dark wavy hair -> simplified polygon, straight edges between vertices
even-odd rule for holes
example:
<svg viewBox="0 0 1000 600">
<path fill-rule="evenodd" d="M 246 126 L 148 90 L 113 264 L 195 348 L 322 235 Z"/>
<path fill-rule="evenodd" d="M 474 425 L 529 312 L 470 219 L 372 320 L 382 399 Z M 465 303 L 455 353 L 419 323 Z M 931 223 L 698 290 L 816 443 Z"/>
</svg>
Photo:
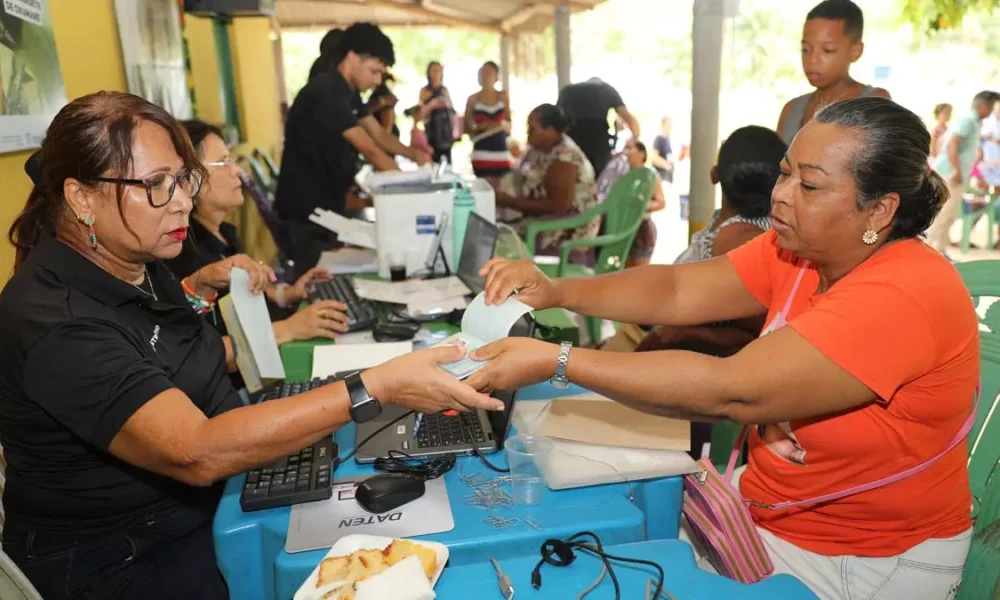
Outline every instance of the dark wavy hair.
<svg viewBox="0 0 1000 600">
<path fill-rule="evenodd" d="M 912 238 L 922 234 L 931 224 L 949 195 L 946 184 L 938 174 L 927 167 L 930 144 L 930 135 L 923 122 L 916 114 L 887 98 L 867 97 L 847 100 L 830 105 L 818 112 L 815 118 L 817 122 L 837 125 L 855 132 L 859 140 L 853 155 L 849 157 L 849 168 L 854 178 L 857 191 L 856 203 L 859 211 L 891 193 L 899 194 L 900 200 L 888 240 Z"/>
<path fill-rule="evenodd" d="M 186 120 L 181 123 L 188 135 L 193 147 L 201 159 L 201 154 L 200 147 L 202 143 L 208 136 L 213 134 L 225 141 L 226 137 L 223 131 L 220 127 L 210 124 L 200 120 Z"/>
<path fill-rule="evenodd" d="M 735 130 L 720 146 L 716 171 L 725 200 L 744 218 L 752 219 L 767 216 L 771 208 L 771 195 L 780 172 L 780 163 L 787 150 L 787 146 L 773 130 L 759 126 L 747 126 Z"/>
<path fill-rule="evenodd" d="M 125 93 L 104 91 L 81 97 L 69 103 L 58 112 L 49 127 L 40 149 L 28 159 L 24 168 L 34 185 L 24 208 L 14 221 L 7 236 L 16 250 L 15 269 L 25 261 L 44 233 L 55 233 L 60 218 L 65 218 L 66 209 L 63 189 L 66 179 L 77 179 L 83 186 L 95 187 L 93 179 L 98 177 L 129 178 L 133 163 L 133 139 L 135 130 L 139 124 L 147 122 L 159 125 L 168 133 L 174 149 L 182 160 L 185 167 L 199 172 L 205 177 L 205 172 L 184 129 L 178 121 L 163 109 L 137 96 Z M 124 221 L 125 184 L 115 184 L 118 209 Z"/>
<path fill-rule="evenodd" d="M 352 52 L 362 57 L 378 59 L 387 67 L 395 65 L 395 56 L 393 43 L 378 26 L 372 23 L 362 22 L 353 24 L 344 31 L 336 48 L 340 59 Z"/>
<path fill-rule="evenodd" d="M 545 128 L 552 128 L 560 133 L 564 133 L 569 130 L 572 125 L 572 119 L 560 106 L 547 103 L 538 106 L 530 112 L 537 117 L 539 125 Z"/>
</svg>

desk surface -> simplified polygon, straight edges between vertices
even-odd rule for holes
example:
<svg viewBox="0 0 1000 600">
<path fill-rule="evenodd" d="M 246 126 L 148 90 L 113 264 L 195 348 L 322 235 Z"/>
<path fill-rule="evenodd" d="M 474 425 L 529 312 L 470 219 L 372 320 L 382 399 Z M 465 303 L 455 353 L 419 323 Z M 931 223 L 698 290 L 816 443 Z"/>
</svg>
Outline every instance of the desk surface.
<svg viewBox="0 0 1000 600">
<path fill-rule="evenodd" d="M 776 575 L 749 586 L 697 568 L 691 548 L 686 542 L 675 540 L 660 540 L 613 546 L 605 545 L 605 552 L 618 556 L 650 560 L 661 565 L 665 572 L 664 588 L 677 600 L 817 600 L 817 596 L 798 580 L 788 575 Z M 517 599 L 533 598 L 566 600 L 574 598 L 600 576 L 601 562 L 595 556 L 579 552 L 577 558 L 570 566 L 561 568 L 545 565 L 542 569 L 542 587 L 538 590 L 531 588 L 530 575 L 539 559 L 538 552 L 515 559 L 499 559 L 502 570 L 511 579 Z M 449 564 L 435 588 L 438 598 L 445 600 L 461 598 L 499 598 L 496 573 L 492 565 L 487 562 L 463 566 Z M 650 567 L 613 562 L 613 567 L 621 585 L 621 597 L 636 600 L 644 598 L 647 580 L 656 578 L 656 570 Z M 613 598 L 613 586 L 609 576 L 592 593 L 594 598 Z"/>
<path fill-rule="evenodd" d="M 451 553 L 450 564 L 454 566 L 470 565 L 494 557 L 507 559 L 522 556 L 533 556 L 546 538 L 571 536 L 586 525 L 608 544 L 621 544 L 652 539 L 677 538 L 683 479 L 675 477 L 633 483 L 634 501 L 629 501 L 629 486 L 623 483 L 547 492 L 544 501 L 536 506 L 488 512 L 463 503 L 470 490 L 458 475 L 482 472 L 493 478 L 474 457 L 459 458 L 460 467 L 445 476 L 455 522 L 454 530 L 425 538 L 447 544 Z M 326 552 L 316 551 L 288 554 L 283 550 L 291 512 L 288 507 L 243 514 L 239 506 L 239 494 L 245 478 L 241 475 L 229 479 L 214 522 L 214 534 L 218 563 L 229 585 L 233 600 L 290 598 Z M 539 532 L 524 523 L 511 529 L 498 531 L 483 520 L 491 514 L 524 519 L 530 515 L 545 528 Z M 559 395 L 549 384 L 543 384 L 519 391 L 518 401 L 547 398 Z M 337 432 L 336 439 L 343 455 L 353 447 L 355 427 L 347 426 Z M 334 478 L 371 473 L 371 468 L 350 461 L 338 468 Z M 502 455 L 494 455 L 493 461 L 503 464 Z"/>
</svg>

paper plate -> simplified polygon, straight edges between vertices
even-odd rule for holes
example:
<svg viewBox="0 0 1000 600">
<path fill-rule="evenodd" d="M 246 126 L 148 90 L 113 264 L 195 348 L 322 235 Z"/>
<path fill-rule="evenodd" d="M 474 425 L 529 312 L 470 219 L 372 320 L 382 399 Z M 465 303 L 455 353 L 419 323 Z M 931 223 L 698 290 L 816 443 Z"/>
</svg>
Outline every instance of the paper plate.
<svg viewBox="0 0 1000 600">
<path fill-rule="evenodd" d="M 365 535 L 348 535 L 337 541 L 323 559 L 347 556 L 359 550 L 383 550 L 397 539 L 388 537 Z M 406 540 L 434 551 L 437 558 L 435 572 L 430 581 L 431 587 L 435 586 L 449 558 L 449 551 L 447 546 L 436 542 L 412 540 Z M 317 600 L 322 596 L 316 595 L 320 564 L 317 564 L 309 576 L 296 592 L 292 600 Z"/>
</svg>

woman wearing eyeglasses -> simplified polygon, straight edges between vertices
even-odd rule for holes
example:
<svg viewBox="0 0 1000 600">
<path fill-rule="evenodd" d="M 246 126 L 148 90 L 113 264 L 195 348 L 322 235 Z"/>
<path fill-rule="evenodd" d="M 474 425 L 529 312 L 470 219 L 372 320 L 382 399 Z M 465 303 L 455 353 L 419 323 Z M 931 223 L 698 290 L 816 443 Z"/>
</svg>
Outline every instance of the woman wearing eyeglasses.
<svg viewBox="0 0 1000 600">
<path fill-rule="evenodd" d="M 176 258 L 187 235 L 193 197 L 198 194 L 204 171 L 183 128 L 167 112 L 133 95 L 103 91 L 68 103 L 53 119 L 39 153 L 25 165 L 35 187 L 8 234 L 17 251 L 15 273 L 0 294 L 0 419 L 7 468 L 2 546 L 46 600 L 93 598 L 214 600 L 227 598 L 226 584 L 216 566 L 210 525 L 226 478 L 306 447 L 351 421 L 362 422 L 380 415 L 382 403 L 395 403 L 427 414 L 448 410 L 503 409 L 503 403 L 476 392 L 437 367 L 463 357 L 458 346 L 414 352 L 339 382 L 291 397 L 244 407 L 226 374 L 236 369 L 232 345 L 192 310 L 182 286 L 161 261 Z"/>
<path fill-rule="evenodd" d="M 272 271 L 243 253 L 242 244 L 233 225 L 223 221 L 227 215 L 241 206 L 244 200 L 239 168 L 233 161 L 220 128 L 196 120 L 182 122 L 199 158 L 206 168 L 207 175 L 196 198 L 190 218 L 190 226 L 180 254 L 166 264 L 180 280 L 193 305 L 225 336 L 227 332 L 218 305 L 219 297 L 228 294 L 231 268 L 242 268 L 251 274 L 253 287 L 265 293 L 272 315 L 281 315 L 285 308 L 295 313 L 287 319 L 275 321 L 273 327 L 277 343 L 321 337 L 332 338 L 345 331 L 348 318 L 343 304 L 329 300 L 319 301 L 298 312 L 293 311 L 306 297 L 308 287 L 314 282 L 330 279 L 330 274 L 322 268 L 312 268 L 293 284 L 274 284 Z"/>
</svg>

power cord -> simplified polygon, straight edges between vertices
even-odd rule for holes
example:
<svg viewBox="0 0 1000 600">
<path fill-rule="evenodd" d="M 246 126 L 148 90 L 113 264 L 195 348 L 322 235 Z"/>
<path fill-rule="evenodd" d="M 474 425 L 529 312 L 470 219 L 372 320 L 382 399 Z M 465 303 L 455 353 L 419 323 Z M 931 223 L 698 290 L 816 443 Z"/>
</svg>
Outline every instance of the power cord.
<svg viewBox="0 0 1000 600">
<path fill-rule="evenodd" d="M 499 467 L 490 462 L 480 451 L 474 437 L 468 429 L 467 425 L 461 415 L 452 418 L 457 418 L 464 435 L 469 439 L 473 440 L 472 445 L 472 454 L 478 458 L 483 465 L 493 472 L 502 473 L 509 473 L 511 469 Z"/>
<path fill-rule="evenodd" d="M 427 481 L 441 477 L 456 466 L 456 455 L 448 454 L 426 459 L 416 458 L 402 451 L 390 450 L 388 457 L 375 459 L 374 470 L 390 473 L 398 473 L 407 475 Z"/>
<path fill-rule="evenodd" d="M 620 584 L 612 566 L 611 561 L 650 566 L 656 569 L 658 576 L 655 592 L 652 597 L 659 598 L 663 589 L 665 574 L 663 568 L 657 563 L 646 560 L 621 557 L 605 553 L 600 538 L 592 532 L 584 531 L 573 535 L 563 540 L 553 539 L 546 540 L 540 548 L 541 558 L 530 575 L 533 588 L 540 589 L 542 584 L 541 571 L 543 565 L 548 564 L 557 567 L 566 567 L 574 562 L 579 551 L 588 552 L 600 558 L 614 586 L 616 600 L 620 600 L 621 596 Z M 589 538 L 594 541 L 582 541 L 583 538 Z"/>
</svg>

